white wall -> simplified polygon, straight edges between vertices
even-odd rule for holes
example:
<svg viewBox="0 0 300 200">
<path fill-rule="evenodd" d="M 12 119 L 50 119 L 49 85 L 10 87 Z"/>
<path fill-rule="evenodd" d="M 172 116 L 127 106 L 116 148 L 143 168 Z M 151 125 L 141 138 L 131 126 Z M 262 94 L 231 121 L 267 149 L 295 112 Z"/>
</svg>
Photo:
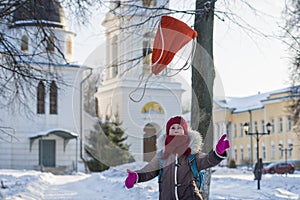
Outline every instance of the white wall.
<svg viewBox="0 0 300 200">
<path fill-rule="evenodd" d="M 31 102 L 27 102 L 33 112 L 29 117 L 22 113 L 12 113 L 6 109 L 2 109 L 0 112 L 1 126 L 10 127 L 15 130 L 15 135 L 19 140 L 14 139 L 10 144 L 2 141 L 0 143 L 0 168 L 25 169 L 34 169 L 38 164 L 38 152 L 39 154 L 38 145 L 38 138 L 33 143 L 31 152 L 30 149 L 30 136 L 36 133 L 46 131 L 52 129 L 64 129 L 79 134 L 79 130 L 80 120 L 79 115 L 80 111 L 79 98 L 79 86 L 81 79 L 81 70 L 77 68 L 72 68 L 62 67 L 55 69 L 60 72 L 69 86 L 64 86 L 56 83 L 59 89 L 58 92 L 58 114 L 52 115 L 49 114 L 49 88 L 46 88 L 46 97 L 45 114 L 36 114 L 36 97 L 33 97 Z M 71 165 L 76 161 L 76 141 L 75 139 L 70 140 L 66 147 L 65 152 L 63 149 L 63 139 L 54 135 L 51 135 L 42 139 L 56 139 L 56 166 Z M 78 139 L 78 144 L 79 146 L 79 137 Z M 77 154 L 79 157 L 79 152 Z"/>
<path fill-rule="evenodd" d="M 99 117 L 104 117 L 107 115 L 118 113 L 121 118 L 122 123 L 122 127 L 128 137 L 125 143 L 130 144 L 130 151 L 136 160 L 141 161 L 143 158 L 143 136 L 144 132 L 143 130 L 146 124 L 151 123 L 157 124 L 160 127 L 157 134 L 164 133 L 164 128 L 165 124 L 170 117 L 176 115 L 181 115 L 181 95 L 183 91 L 180 83 L 172 82 L 170 80 L 165 82 L 152 83 L 150 88 L 146 88 L 145 94 L 140 102 L 134 102 L 129 98 L 129 94 L 133 91 L 138 84 L 138 81 L 128 80 L 120 80 L 110 84 L 104 85 L 98 88 L 98 92 L 96 95 L 98 99 L 101 116 Z M 155 101 L 163 107 L 165 114 L 144 114 L 141 112 L 143 107 L 149 102 Z M 143 93 L 142 89 L 136 90 L 136 100 Z"/>
</svg>

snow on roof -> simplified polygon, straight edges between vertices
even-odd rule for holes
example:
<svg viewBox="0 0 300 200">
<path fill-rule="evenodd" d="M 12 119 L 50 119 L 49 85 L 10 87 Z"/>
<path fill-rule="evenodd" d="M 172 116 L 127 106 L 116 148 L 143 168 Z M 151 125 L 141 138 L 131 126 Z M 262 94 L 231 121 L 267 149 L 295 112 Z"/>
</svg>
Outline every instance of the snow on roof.
<svg viewBox="0 0 300 200">
<path fill-rule="evenodd" d="M 269 99 L 271 95 L 283 93 L 291 91 L 292 92 L 298 91 L 300 87 L 300 86 L 296 86 L 292 87 L 289 87 L 281 89 L 255 95 L 244 97 L 226 97 L 222 99 L 215 99 L 215 103 L 221 107 L 224 108 L 230 109 L 234 113 L 246 112 L 252 110 L 262 109 L 264 106 L 264 102 Z"/>
<path fill-rule="evenodd" d="M 247 97 L 237 98 L 232 98 L 234 97 L 228 98 L 226 98 L 226 102 L 227 108 L 232 109 L 233 111 L 233 113 L 245 112 L 249 110 L 254 110 L 263 108 L 262 100 L 263 100 L 267 99 L 270 95 L 270 93 L 263 93 L 265 94 L 260 94 Z"/>
<path fill-rule="evenodd" d="M 62 26 L 64 25 L 60 22 L 51 21 L 47 20 L 18 20 L 20 21 L 15 21 L 15 22 L 11 24 L 16 25 L 21 25 L 36 24 L 50 24 L 58 26 Z"/>
<path fill-rule="evenodd" d="M 42 136 L 46 136 L 52 133 L 59 132 L 63 132 L 68 133 L 69 136 L 74 137 L 78 137 L 78 134 L 68 130 L 59 128 L 55 128 L 57 129 L 51 129 L 44 131 L 35 133 L 29 136 L 29 138 L 37 138 Z"/>
<path fill-rule="evenodd" d="M 39 132 L 34 134 L 29 137 L 30 141 L 30 151 L 32 150 L 32 146 L 34 141 L 35 140 L 41 137 L 46 136 L 52 135 L 52 134 L 57 136 L 63 138 L 64 142 L 64 152 L 67 144 L 70 139 L 76 139 L 78 138 L 78 134 L 75 133 L 68 130 L 57 128 L 56 129 L 52 129 L 45 131 Z"/>
<path fill-rule="evenodd" d="M 42 66 L 46 66 L 61 67 L 71 67 L 76 68 L 89 69 L 91 68 L 83 65 L 71 64 L 54 63 L 40 62 L 39 62 L 26 62 L 26 64 L 37 65 Z"/>
</svg>

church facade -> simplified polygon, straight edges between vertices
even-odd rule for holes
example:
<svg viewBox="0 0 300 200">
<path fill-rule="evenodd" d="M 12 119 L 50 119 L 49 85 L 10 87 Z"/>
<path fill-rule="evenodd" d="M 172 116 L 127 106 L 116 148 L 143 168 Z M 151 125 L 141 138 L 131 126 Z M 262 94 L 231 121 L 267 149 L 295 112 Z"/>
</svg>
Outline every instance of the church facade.
<svg viewBox="0 0 300 200">
<path fill-rule="evenodd" d="M 157 76 L 152 74 L 151 67 L 151 50 L 156 32 L 158 19 L 153 19 L 147 20 L 151 14 L 151 9 L 131 11 L 130 9 L 126 11 L 126 7 L 122 7 L 122 2 L 119 6 L 112 2 L 111 8 L 123 14 L 108 12 L 102 24 L 105 28 L 106 32 L 106 53 L 105 80 L 99 88 L 96 94 L 98 105 L 98 116 L 102 118 L 108 117 L 114 120 L 120 120 L 125 131 L 127 138 L 126 142 L 130 145 L 130 152 L 136 161 L 150 161 L 156 152 L 156 139 L 160 134 L 165 133 L 165 124 L 171 116 L 182 114 L 181 101 L 183 90 L 180 83 L 169 76 L 168 67 Z M 137 7 L 142 6 L 150 7 L 168 6 L 167 1 L 136 1 Z M 143 25 L 134 25 L 144 21 Z"/>
<path fill-rule="evenodd" d="M 0 26 L 11 39 L 11 43 L 15 46 L 16 52 L 20 52 L 22 56 L 18 64 L 44 71 L 54 72 L 56 77 L 47 77 L 43 80 L 37 80 L 33 79 L 31 82 L 33 89 L 26 94 L 31 97 L 26 103 L 30 111 L 22 110 L 12 113 L 9 107 L 1 107 L 0 114 L 0 134 L 1 138 L 0 143 L 0 168 L 17 169 L 26 169 L 51 170 L 60 169 L 63 171 L 69 171 L 76 170 L 78 161 L 80 157 L 80 102 L 80 85 L 82 78 L 82 72 L 87 69 L 81 65 L 67 64 L 72 62 L 72 44 L 75 34 L 68 30 L 66 23 L 64 12 L 58 2 L 54 0 L 47 0 L 42 3 L 33 1 L 27 1 L 16 6 L 15 12 L 11 15 L 11 23 Z M 4 55 L 1 55 L 1 62 L 4 62 Z M 5 98 L 0 100 L 4 102 Z"/>
</svg>

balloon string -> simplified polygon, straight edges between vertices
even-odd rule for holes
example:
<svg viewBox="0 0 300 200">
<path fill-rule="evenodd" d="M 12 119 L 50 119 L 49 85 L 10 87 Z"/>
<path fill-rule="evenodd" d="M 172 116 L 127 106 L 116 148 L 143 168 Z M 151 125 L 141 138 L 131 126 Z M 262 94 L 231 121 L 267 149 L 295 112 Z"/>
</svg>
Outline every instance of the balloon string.
<svg viewBox="0 0 300 200">
<path fill-rule="evenodd" d="M 140 102 L 143 98 L 144 97 L 147 85 L 148 82 L 152 75 L 153 74 L 149 74 L 145 81 L 145 82 L 142 93 L 141 97 L 138 99 L 137 100 L 132 97 L 132 96 L 140 87 L 143 82 L 143 77 L 142 79 L 138 85 L 134 90 L 129 93 L 129 97 L 132 101 L 136 103 Z"/>
<path fill-rule="evenodd" d="M 196 50 L 196 38 L 194 38 L 192 42 L 192 51 L 184 65 L 180 68 L 175 70 L 177 71 L 177 72 L 173 74 L 169 75 L 165 75 L 168 77 L 172 77 L 176 75 L 182 70 L 188 70 L 190 67 L 192 61 L 194 57 Z M 189 67 L 186 67 L 187 66 Z"/>
<path fill-rule="evenodd" d="M 142 79 L 138 85 L 134 90 L 130 92 L 129 97 L 131 100 L 137 103 L 141 101 L 143 98 L 145 94 L 147 84 L 152 75 L 153 74 L 148 74 L 150 75 L 146 78 L 141 97 L 139 99 L 135 100 L 132 96 L 140 87 L 143 82 L 144 73 Z M 150 66 L 151 70 L 154 65 L 158 64 L 161 59 L 163 55 L 164 49 L 164 39 L 162 31 L 161 22 L 160 23 L 158 28 L 161 38 L 162 49 L 159 57 L 157 61 L 151 65 Z"/>
<path fill-rule="evenodd" d="M 138 99 L 134 99 L 134 97 L 132 96 L 140 87 L 144 81 L 143 78 L 144 78 L 144 74 L 143 73 L 142 79 L 134 90 L 129 93 L 129 97 L 132 101 L 137 103 L 141 101 L 143 98 L 145 94 L 146 88 L 149 80 L 152 76 L 152 72 L 151 74 L 149 74 L 145 81 L 142 94 L 140 98 Z M 172 77 L 178 74 L 181 70 L 185 70 L 189 69 L 191 63 L 194 57 L 196 49 L 196 40 L 194 37 L 192 45 L 192 51 L 190 55 L 184 65 L 174 74 L 167 76 L 169 75 L 165 75 L 168 77 Z M 161 59 L 163 55 L 164 49 L 164 38 L 162 32 L 161 21 L 158 28 L 161 38 L 162 49 L 159 57 L 157 61 L 150 66 L 150 68 L 151 68 L 158 63 Z M 185 67 L 188 66 L 187 68 Z"/>
</svg>

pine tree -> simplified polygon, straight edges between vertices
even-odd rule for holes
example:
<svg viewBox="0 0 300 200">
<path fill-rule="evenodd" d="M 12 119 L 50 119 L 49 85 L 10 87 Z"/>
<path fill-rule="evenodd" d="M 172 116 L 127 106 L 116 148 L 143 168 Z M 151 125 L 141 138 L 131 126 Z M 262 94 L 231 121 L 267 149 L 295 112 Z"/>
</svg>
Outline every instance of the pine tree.
<svg viewBox="0 0 300 200">
<path fill-rule="evenodd" d="M 124 132 L 121 127 L 121 123 L 117 121 L 118 122 L 110 122 L 107 118 L 104 123 L 99 122 L 99 124 L 95 124 L 94 129 L 90 134 L 88 141 L 89 144 L 85 145 L 85 150 L 91 159 L 86 163 L 90 171 L 103 171 L 107 169 L 111 166 L 114 166 L 126 163 L 128 163 L 132 158 L 128 152 L 129 146 L 123 143 L 128 138 L 124 136 Z"/>
</svg>

